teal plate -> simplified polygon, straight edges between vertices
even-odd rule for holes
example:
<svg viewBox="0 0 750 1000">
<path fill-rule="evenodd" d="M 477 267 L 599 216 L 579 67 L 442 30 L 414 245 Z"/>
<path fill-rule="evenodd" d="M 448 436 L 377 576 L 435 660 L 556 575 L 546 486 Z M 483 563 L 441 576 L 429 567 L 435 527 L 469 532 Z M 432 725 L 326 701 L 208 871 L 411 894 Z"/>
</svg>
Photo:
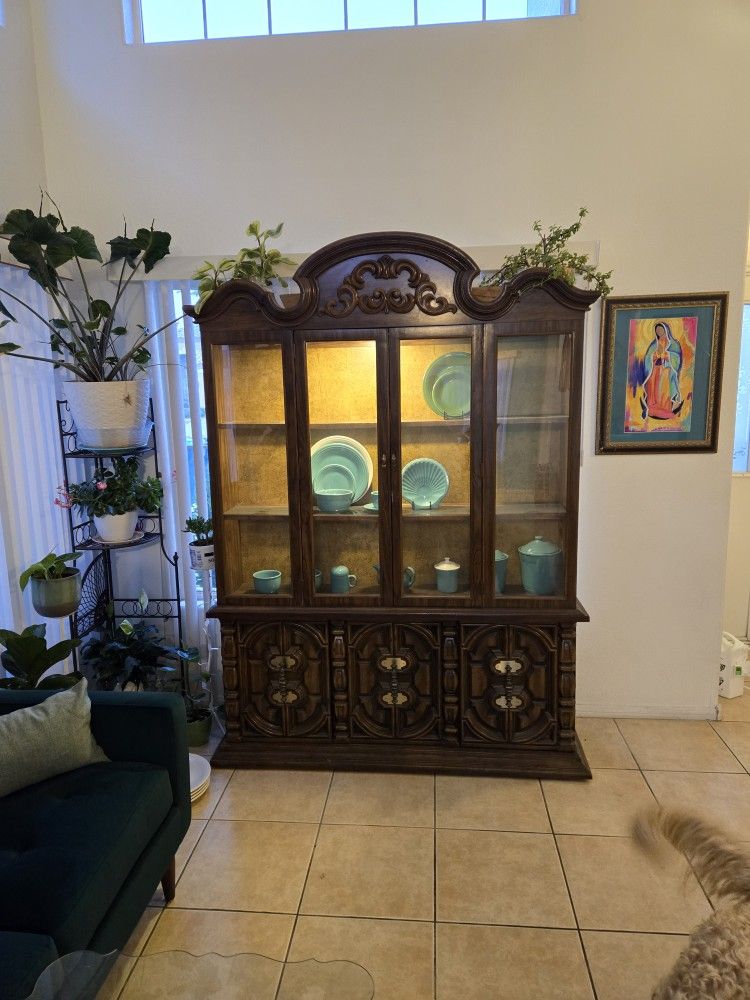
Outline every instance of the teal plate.
<svg viewBox="0 0 750 1000">
<path fill-rule="evenodd" d="M 471 352 L 452 352 L 441 356 L 431 363 L 425 373 L 423 380 L 423 395 L 428 406 L 437 414 L 447 419 L 458 419 L 469 415 L 471 406 Z"/>
<path fill-rule="evenodd" d="M 436 509 L 448 493 L 449 485 L 448 473 L 442 464 L 430 458 L 425 457 L 412 460 L 402 469 L 402 494 L 412 505 L 416 510 Z"/>
<path fill-rule="evenodd" d="M 365 447 L 354 439 L 343 436 L 336 435 L 323 438 L 311 447 L 311 457 L 312 478 L 315 489 L 332 488 L 353 489 L 354 494 L 352 502 L 357 503 L 369 490 L 372 482 L 373 472 L 372 461 Z M 350 478 L 353 485 L 349 483 Z"/>
</svg>

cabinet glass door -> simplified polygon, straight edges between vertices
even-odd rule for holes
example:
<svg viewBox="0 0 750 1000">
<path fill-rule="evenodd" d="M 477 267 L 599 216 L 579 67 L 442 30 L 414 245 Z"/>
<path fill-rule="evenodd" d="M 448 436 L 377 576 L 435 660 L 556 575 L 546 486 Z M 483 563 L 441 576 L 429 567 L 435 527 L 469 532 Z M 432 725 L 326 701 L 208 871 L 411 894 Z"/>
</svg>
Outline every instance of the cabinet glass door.
<svg viewBox="0 0 750 1000">
<path fill-rule="evenodd" d="M 335 341 L 327 334 L 305 333 L 303 346 L 310 451 L 299 460 L 309 462 L 311 495 L 307 592 L 315 604 L 379 604 L 390 582 L 381 550 L 381 526 L 387 506 L 381 505 L 381 458 L 380 435 L 384 432 L 385 418 L 379 423 L 379 414 L 385 408 L 385 343 L 381 333 L 360 331 L 351 335 L 337 331 Z"/>
<path fill-rule="evenodd" d="M 566 567 L 571 541 L 568 537 L 568 454 L 570 433 L 572 333 L 552 335 L 498 336 L 494 341 L 495 406 L 490 414 L 495 463 L 493 584 L 496 598 L 559 598 L 565 595 Z"/>
<path fill-rule="evenodd" d="M 288 488 L 287 438 L 290 433 L 285 405 L 284 369 L 287 350 L 278 342 L 213 346 L 211 359 L 216 403 L 217 460 L 211 472 L 220 482 L 213 492 L 213 517 L 221 521 L 217 567 L 221 574 L 220 591 L 228 599 L 251 598 L 262 603 L 289 602 L 294 592 L 293 581 L 296 575 L 290 542 L 290 514 Z"/>
<path fill-rule="evenodd" d="M 475 533 L 472 528 L 477 517 L 478 497 L 473 491 L 475 461 L 481 454 L 474 437 L 481 426 L 479 412 L 475 413 L 477 389 L 481 389 L 481 344 L 473 328 L 455 328 L 444 336 L 404 334 L 399 342 L 397 359 L 398 406 L 396 430 L 400 439 L 400 466 L 394 474 L 394 490 L 399 486 L 400 560 L 394 568 L 394 588 L 403 603 L 433 602 L 468 603 L 482 583 L 472 575 Z"/>
</svg>

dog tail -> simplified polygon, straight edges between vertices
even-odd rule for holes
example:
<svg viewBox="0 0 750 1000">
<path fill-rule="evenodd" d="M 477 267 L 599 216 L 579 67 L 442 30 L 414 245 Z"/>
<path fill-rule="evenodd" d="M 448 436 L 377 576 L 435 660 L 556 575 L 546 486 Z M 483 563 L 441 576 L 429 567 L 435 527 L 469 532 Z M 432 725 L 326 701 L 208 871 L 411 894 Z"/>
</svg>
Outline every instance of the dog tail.
<svg viewBox="0 0 750 1000">
<path fill-rule="evenodd" d="M 687 858 L 708 893 L 720 897 L 733 897 L 750 901 L 750 856 L 738 849 L 720 829 L 690 813 L 675 809 L 665 809 L 655 806 L 640 814 L 633 823 L 632 833 L 636 842 L 645 852 L 653 854 L 657 852 L 659 836 L 665 839 Z"/>
</svg>

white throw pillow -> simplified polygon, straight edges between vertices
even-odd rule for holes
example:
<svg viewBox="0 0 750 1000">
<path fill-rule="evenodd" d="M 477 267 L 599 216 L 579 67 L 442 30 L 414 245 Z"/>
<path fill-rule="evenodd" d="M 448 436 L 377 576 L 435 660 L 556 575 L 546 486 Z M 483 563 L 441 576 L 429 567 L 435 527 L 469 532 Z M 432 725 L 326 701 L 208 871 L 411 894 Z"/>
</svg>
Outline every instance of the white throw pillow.
<svg viewBox="0 0 750 1000">
<path fill-rule="evenodd" d="M 39 704 L 15 710 L 0 717 L 0 797 L 59 774 L 93 763 L 107 761 L 107 757 L 96 742 L 90 729 L 91 707 L 86 680 L 82 680 L 73 687 L 50 696 Z"/>
</svg>

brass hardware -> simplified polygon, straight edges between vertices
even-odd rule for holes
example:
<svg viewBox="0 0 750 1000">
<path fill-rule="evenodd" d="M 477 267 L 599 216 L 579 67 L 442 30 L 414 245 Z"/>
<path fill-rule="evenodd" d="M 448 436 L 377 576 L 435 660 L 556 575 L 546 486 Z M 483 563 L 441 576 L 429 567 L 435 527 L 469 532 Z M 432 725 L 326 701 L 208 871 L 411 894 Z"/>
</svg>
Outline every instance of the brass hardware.
<svg viewBox="0 0 750 1000">
<path fill-rule="evenodd" d="M 387 463 L 387 457 L 385 453 L 381 453 L 381 465 L 385 470 Z"/>
<path fill-rule="evenodd" d="M 503 675 L 520 673 L 523 669 L 523 665 L 520 661 L 512 659 L 497 659 L 491 665 L 491 669 L 496 673 Z"/>
</svg>

